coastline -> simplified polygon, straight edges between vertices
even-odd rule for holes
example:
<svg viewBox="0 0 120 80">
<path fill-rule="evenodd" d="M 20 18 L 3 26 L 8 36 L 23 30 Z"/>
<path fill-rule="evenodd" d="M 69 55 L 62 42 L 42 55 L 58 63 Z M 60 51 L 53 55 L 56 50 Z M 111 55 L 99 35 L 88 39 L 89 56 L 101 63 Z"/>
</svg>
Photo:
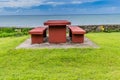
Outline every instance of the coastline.
<svg viewBox="0 0 120 80">
<path fill-rule="evenodd" d="M 120 26 L 120 24 L 84 24 L 82 25 L 79 24 L 75 26 L 102 26 L 100 25 L 107 26 Z M 34 27 L 32 28 L 36 27 L 40 27 L 38 26 L 21 26 L 13 25 L 11 26 L 0 26 L 0 28 L 3 27 L 11 27 L 24 28 L 29 28 Z M 71 25 L 72 25 L 72 24 L 71 23 Z M 74 25 L 74 24 L 73 23 L 73 25 Z"/>
<path fill-rule="evenodd" d="M 87 31 L 85 32 L 101 32 L 103 27 L 104 31 L 113 32 L 120 32 L 120 24 L 100 24 L 98 25 L 75 25 L 78 26 L 84 29 L 85 30 Z M 40 27 L 38 26 L 34 26 L 36 27 L 30 26 L 0 26 L 0 28 L 22 28 L 20 29 L 25 28 L 31 28 Z"/>
<path fill-rule="evenodd" d="M 79 25 L 79 27 L 83 28 L 83 29 L 87 31 L 85 32 L 102 32 L 100 31 L 109 32 L 120 32 L 120 24 L 103 24 L 99 25 Z"/>
</svg>

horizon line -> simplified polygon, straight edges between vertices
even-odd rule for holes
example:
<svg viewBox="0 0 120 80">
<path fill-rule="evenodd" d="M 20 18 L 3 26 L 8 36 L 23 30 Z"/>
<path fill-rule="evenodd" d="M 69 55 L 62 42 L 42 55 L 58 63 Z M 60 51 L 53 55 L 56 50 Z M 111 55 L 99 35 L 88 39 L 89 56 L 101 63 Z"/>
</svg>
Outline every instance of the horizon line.
<svg viewBox="0 0 120 80">
<path fill-rule="evenodd" d="M 35 14 L 37 15 L 33 14 L 13 14 L 15 15 L 11 14 L 9 15 L 7 14 L 8 15 L 1 14 L 0 16 L 51 16 L 64 15 L 120 15 L 120 13 L 103 13 L 105 14 L 102 13 L 100 14 Z"/>
</svg>

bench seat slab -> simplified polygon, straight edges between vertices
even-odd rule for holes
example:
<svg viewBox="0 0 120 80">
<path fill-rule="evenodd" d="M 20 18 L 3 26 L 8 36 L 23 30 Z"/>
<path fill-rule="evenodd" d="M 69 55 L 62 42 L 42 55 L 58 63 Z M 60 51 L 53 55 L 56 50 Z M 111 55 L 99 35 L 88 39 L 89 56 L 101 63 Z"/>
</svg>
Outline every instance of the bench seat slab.
<svg viewBox="0 0 120 80">
<path fill-rule="evenodd" d="M 84 34 L 87 32 L 81 28 L 77 26 L 70 26 L 68 27 L 69 29 L 69 35 L 72 39 L 72 42 L 77 43 L 83 43 L 84 41 Z"/>
<path fill-rule="evenodd" d="M 46 28 L 44 27 L 37 27 L 39 28 L 35 28 L 29 31 L 29 34 L 31 34 L 31 42 L 32 44 L 36 44 L 37 43 L 38 44 L 43 43 L 44 39 L 45 36 L 46 38 Z"/>
</svg>

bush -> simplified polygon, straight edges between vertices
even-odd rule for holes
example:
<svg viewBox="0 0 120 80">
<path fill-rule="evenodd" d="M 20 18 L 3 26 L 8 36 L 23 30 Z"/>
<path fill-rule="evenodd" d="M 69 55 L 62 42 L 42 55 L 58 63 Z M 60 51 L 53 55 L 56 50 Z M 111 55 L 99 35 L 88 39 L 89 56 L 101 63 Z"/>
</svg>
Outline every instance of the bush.
<svg viewBox="0 0 120 80">
<path fill-rule="evenodd" d="M 1 30 L 0 28 L 1 32 L 8 32 L 9 33 L 14 32 L 14 29 L 12 28 L 1 28 Z"/>
<path fill-rule="evenodd" d="M 5 28 L 0 28 L 0 37 L 6 37 L 13 36 L 17 36 L 28 35 L 28 31 L 32 28 L 22 28 L 8 27 L 3 27 Z"/>
</svg>

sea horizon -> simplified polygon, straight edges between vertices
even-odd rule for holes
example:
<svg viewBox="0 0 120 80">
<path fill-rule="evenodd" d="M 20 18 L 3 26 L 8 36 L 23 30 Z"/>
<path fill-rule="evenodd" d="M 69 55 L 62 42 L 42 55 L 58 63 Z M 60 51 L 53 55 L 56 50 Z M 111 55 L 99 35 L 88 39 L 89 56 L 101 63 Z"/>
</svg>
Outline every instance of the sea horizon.
<svg viewBox="0 0 120 80">
<path fill-rule="evenodd" d="M 48 15 L 0 15 L 0 27 L 14 27 L 12 26 L 19 27 L 30 27 L 43 26 L 43 23 L 48 20 L 67 20 L 71 22 L 73 26 L 74 25 L 107 25 L 118 24 L 119 26 L 120 22 L 120 14 L 50 14 Z"/>
<path fill-rule="evenodd" d="M 18 14 L 16 14 L 10 15 L 12 14 L 8 15 L 3 15 L 5 14 L 0 15 L 1 16 L 44 16 L 49 15 L 47 16 L 51 15 L 49 16 L 62 15 L 120 15 L 120 13 L 99 13 L 97 14 L 35 14 L 37 15 L 33 14 L 20 14 L 22 15 Z"/>
</svg>

